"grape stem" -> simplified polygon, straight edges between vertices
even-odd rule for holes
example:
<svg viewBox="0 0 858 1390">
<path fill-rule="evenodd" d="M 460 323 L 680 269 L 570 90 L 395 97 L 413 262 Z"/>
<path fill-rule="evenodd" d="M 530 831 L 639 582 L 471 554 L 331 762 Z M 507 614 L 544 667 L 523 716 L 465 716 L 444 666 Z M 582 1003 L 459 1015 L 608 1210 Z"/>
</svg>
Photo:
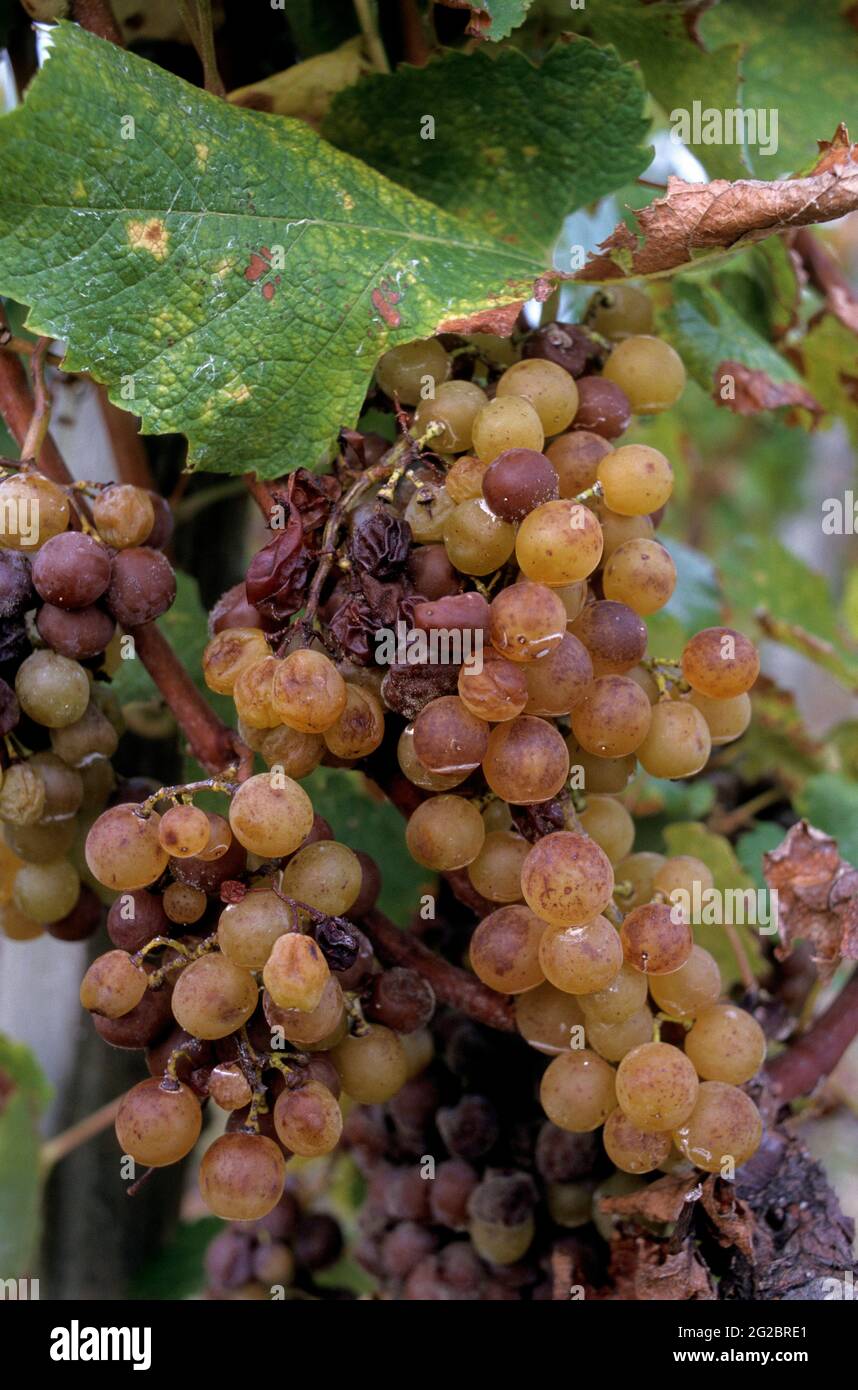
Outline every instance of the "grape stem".
<svg viewBox="0 0 858 1390">
<path fill-rule="evenodd" d="M 226 92 L 217 67 L 213 32 L 211 0 L 179 0 L 179 10 L 183 23 L 200 59 L 203 69 L 205 90 L 214 96 L 225 98 Z"/>
<path fill-rule="evenodd" d="M 52 405 L 52 397 L 47 385 L 45 373 L 45 355 L 51 340 L 45 337 L 40 337 L 34 349 L 31 360 L 31 366 L 35 396 L 35 407 L 21 449 L 22 460 L 32 460 L 37 463 L 49 429 Z"/>
<path fill-rule="evenodd" d="M 481 1023 L 500 1031 L 515 1032 L 513 1008 L 510 999 L 485 986 L 471 974 L 445 961 L 408 932 L 399 928 L 377 909 L 372 909 L 359 922 L 383 962 L 413 968 L 428 981 L 439 1000 Z"/>
<path fill-rule="evenodd" d="M 124 46 L 121 32 L 114 17 L 109 0 L 73 0 L 72 17 L 82 28 L 105 40 L 112 42 L 120 47 Z"/>
<path fill-rule="evenodd" d="M 124 1093 L 44 1143 L 41 1148 L 40 1159 L 42 1170 L 45 1175 L 60 1161 L 83 1144 L 96 1137 L 112 1126 L 124 1097 Z"/>
<path fill-rule="evenodd" d="M 232 796 L 237 792 L 239 785 L 237 781 L 230 780 L 237 770 L 234 765 L 225 769 L 222 775 L 189 783 L 160 788 L 138 806 L 134 813 L 140 818 L 146 819 L 153 813 L 159 801 L 168 800 L 176 804 L 183 798 L 205 791 L 219 792 Z"/>
</svg>

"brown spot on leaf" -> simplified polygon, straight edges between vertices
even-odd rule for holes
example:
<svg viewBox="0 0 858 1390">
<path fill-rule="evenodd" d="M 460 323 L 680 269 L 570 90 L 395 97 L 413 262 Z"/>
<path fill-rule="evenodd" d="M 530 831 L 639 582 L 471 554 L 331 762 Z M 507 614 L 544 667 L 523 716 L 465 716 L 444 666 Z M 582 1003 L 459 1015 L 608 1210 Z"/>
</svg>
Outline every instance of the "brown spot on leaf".
<svg viewBox="0 0 858 1390">
<path fill-rule="evenodd" d="M 12 1096 L 17 1090 L 16 1084 L 6 1071 L 0 1069 L 0 1116 L 3 1113 Z"/>
<path fill-rule="evenodd" d="M 162 260 L 166 257 L 169 236 L 166 226 L 160 218 L 152 218 L 144 222 L 132 221 L 127 224 L 127 234 L 129 243 L 132 249 L 138 250 L 143 249 L 150 253 L 158 260 Z"/>
</svg>

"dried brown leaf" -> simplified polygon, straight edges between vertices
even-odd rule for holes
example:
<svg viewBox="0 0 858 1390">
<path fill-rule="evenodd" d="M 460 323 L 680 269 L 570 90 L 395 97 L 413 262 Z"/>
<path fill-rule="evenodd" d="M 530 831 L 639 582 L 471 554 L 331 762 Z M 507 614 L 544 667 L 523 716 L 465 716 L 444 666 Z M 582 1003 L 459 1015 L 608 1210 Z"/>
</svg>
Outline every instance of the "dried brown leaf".
<svg viewBox="0 0 858 1390">
<path fill-rule="evenodd" d="M 774 382 L 766 371 L 749 367 L 737 361 L 725 360 L 718 364 L 714 373 L 714 384 L 712 395 L 717 404 L 725 406 L 738 415 L 746 416 L 786 406 L 804 408 L 818 418 L 824 413 L 823 406 L 798 382 Z M 725 399 L 722 395 L 724 376 L 732 377 L 735 385 L 734 395 Z"/>
<path fill-rule="evenodd" d="M 670 1251 L 666 1244 L 646 1237 L 622 1237 L 612 1242 L 611 1253 L 610 1278 L 613 1286 L 610 1298 L 625 1301 L 712 1301 L 717 1296 L 708 1270 L 689 1238 L 678 1251 Z"/>
<path fill-rule="evenodd" d="M 699 1194 L 697 1177 L 665 1176 L 629 1194 L 615 1197 L 603 1197 L 599 1204 L 603 1211 L 632 1220 L 637 1220 L 652 1223 L 675 1223 L 682 1214 L 686 1202 L 695 1200 Z"/>
<path fill-rule="evenodd" d="M 666 195 L 635 213 L 636 232 L 621 222 L 573 279 L 587 281 L 662 275 L 694 262 L 706 253 L 738 249 L 790 229 L 833 220 L 858 208 L 858 148 L 849 141 L 848 132 L 841 125 L 831 142 L 820 142 L 820 158 L 808 175 L 784 180 L 715 180 L 707 184 L 693 184 L 671 176 Z"/>
<path fill-rule="evenodd" d="M 748 1260 L 753 1259 L 753 1240 L 756 1223 L 754 1214 L 750 1207 L 736 1196 L 734 1185 L 713 1174 L 704 1181 L 701 1197 L 701 1202 L 715 1229 L 715 1236 L 724 1248 L 737 1247 Z"/>
<path fill-rule="evenodd" d="M 778 925 L 782 946 L 777 950 L 781 960 L 789 955 L 797 939 L 807 939 L 811 944 L 814 961 L 825 975 L 831 974 L 841 958 L 858 959 L 858 871 L 841 858 L 833 838 L 802 821 L 791 827 L 781 845 L 763 856 L 763 871 L 769 888 L 778 892 Z"/>
</svg>

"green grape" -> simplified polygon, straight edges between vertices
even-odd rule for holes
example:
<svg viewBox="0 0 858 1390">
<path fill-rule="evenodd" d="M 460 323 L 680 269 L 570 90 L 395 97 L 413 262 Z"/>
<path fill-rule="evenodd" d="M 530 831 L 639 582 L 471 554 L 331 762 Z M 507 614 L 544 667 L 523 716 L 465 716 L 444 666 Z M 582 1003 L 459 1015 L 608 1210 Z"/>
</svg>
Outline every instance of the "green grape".
<svg viewBox="0 0 858 1390">
<path fill-rule="evenodd" d="M 651 718 L 648 731 L 636 750 L 637 756 L 644 769 L 654 777 L 672 779 L 692 776 L 701 770 L 707 762 L 711 751 L 711 737 L 704 717 L 690 702 L 681 700 L 663 700 L 651 707 Z"/>
<path fill-rule="evenodd" d="M 406 506 L 404 518 L 410 527 L 414 541 L 418 544 L 429 544 L 443 541 L 444 528 L 456 505 L 446 488 L 438 484 L 424 481 L 417 488 Z"/>
<path fill-rule="evenodd" d="M 650 992 L 659 1009 L 669 1016 L 683 1020 L 692 1018 L 716 1002 L 721 993 L 722 984 L 719 966 L 713 956 L 703 948 L 695 944 L 687 962 L 676 971 L 664 976 L 652 977 L 649 982 Z"/>
<path fill-rule="evenodd" d="M 284 1146 L 301 1157 L 317 1157 L 331 1152 L 339 1141 L 343 1123 L 342 1113 L 335 1097 L 328 1088 L 319 1082 L 311 1079 L 299 1086 L 284 1090 L 277 1099 L 274 1109 L 274 1124 L 279 1139 Z"/>
<path fill-rule="evenodd" d="M 632 335 L 650 334 L 653 323 L 653 312 L 651 300 L 643 291 L 631 285 L 621 283 L 598 290 L 588 304 L 585 316 L 585 323 L 600 335 L 613 341 L 620 341 Z"/>
<path fill-rule="evenodd" d="M 29 766 L 42 780 L 45 790 L 45 799 L 41 819 L 42 823 L 58 823 L 75 815 L 80 808 L 83 797 L 83 782 L 78 771 L 70 767 L 53 752 L 43 751 L 33 754 L 29 760 Z"/>
<path fill-rule="evenodd" d="M 330 916 L 343 916 L 351 908 L 360 893 L 362 878 L 361 864 L 356 854 L 344 844 L 332 840 L 314 843 L 298 851 L 284 869 L 281 886 L 283 893 Z"/>
<path fill-rule="evenodd" d="M 248 970 L 260 970 L 265 966 L 276 940 L 285 933 L 294 930 L 296 924 L 294 910 L 270 888 L 257 888 L 248 892 L 240 902 L 225 907 L 218 920 L 218 943 L 221 951 L 233 964 Z"/>
<path fill-rule="evenodd" d="M 22 711 L 36 722 L 50 729 L 62 728 L 74 724 L 83 717 L 90 700 L 90 686 L 86 671 L 79 663 L 48 649 L 35 651 L 20 664 L 15 681 L 15 692 Z"/>
<path fill-rule="evenodd" d="M 690 1116 L 697 1099 L 699 1083 L 694 1067 L 682 1051 L 667 1043 L 649 1042 L 635 1048 L 621 1060 L 616 1076 L 616 1095 L 621 1109 L 636 1127 L 648 1133 L 660 1133 L 674 1130 Z"/>
<path fill-rule="evenodd" d="M 411 815 L 406 828 L 406 842 L 412 858 L 424 867 L 445 872 L 464 867 L 472 862 L 482 849 L 485 838 L 485 829 L 479 810 L 472 802 L 453 794 L 443 794 L 429 798 L 420 804 Z"/>
<path fill-rule="evenodd" d="M 681 660 L 683 676 L 693 690 L 712 699 L 732 699 L 748 691 L 756 680 L 760 668 L 759 655 L 752 642 L 741 633 L 725 627 L 714 627 L 700 631 L 688 642 L 683 650 Z"/>
<path fill-rule="evenodd" d="M 77 837 L 78 823 L 73 817 L 60 822 L 22 826 L 6 825 L 5 839 L 11 849 L 21 858 L 31 863 L 42 864 L 61 858 L 70 851 Z M 0 819 L 2 819 L 2 794 L 0 794 Z"/>
<path fill-rule="evenodd" d="M 628 855 L 634 842 L 635 828 L 634 820 L 624 806 L 612 796 L 592 794 L 587 798 L 586 807 L 578 814 L 582 829 L 605 851 L 612 863 L 616 864 Z"/>
<path fill-rule="evenodd" d="M 263 969 L 264 984 L 275 1004 L 282 1009 L 295 1009 L 309 1013 L 318 1007 L 330 974 L 326 959 L 316 941 L 304 934 L 292 932 L 280 936 L 276 939 Z"/>
<path fill-rule="evenodd" d="M 581 504 L 568 498 L 545 503 L 528 514 L 521 523 L 515 541 L 516 558 L 524 575 L 534 582 L 560 588 L 587 578 L 599 565 L 603 548 L 602 529 L 594 513 Z"/>
<path fill-rule="evenodd" d="M 196 1038 L 217 1039 L 235 1032 L 249 1019 L 257 1004 L 258 991 L 253 976 L 219 953 L 210 953 L 193 961 L 183 969 L 176 983 L 171 1000 L 173 1014 L 180 1027 Z"/>
<path fill-rule="evenodd" d="M 93 824 L 87 836 L 85 850 L 86 862 L 90 871 L 100 883 L 118 893 L 143 888 L 155 882 L 167 867 L 169 859 L 159 840 L 160 816 L 154 812 L 144 818 L 139 803 L 124 803 L 103 812 Z"/>
<path fill-rule="evenodd" d="M 376 379 L 381 390 L 391 398 L 397 397 L 402 404 L 412 406 L 431 395 L 445 382 L 450 370 L 450 358 L 437 339 L 431 339 L 417 340 L 391 349 L 382 356 L 376 366 Z"/>
<path fill-rule="evenodd" d="M 273 772 L 250 777 L 241 784 L 230 804 L 229 825 L 234 836 L 246 849 L 262 858 L 278 858 L 293 853 L 312 830 L 314 813 L 309 797 L 300 785 L 285 775 L 277 778 Z"/>
<path fill-rule="evenodd" d="M 119 1018 L 130 1012 L 142 1000 L 147 988 L 147 975 L 124 950 L 112 950 L 98 957 L 88 968 L 81 983 L 79 1000 L 85 1009 L 108 1018 Z"/>
<path fill-rule="evenodd" d="M 71 724 L 51 730 L 50 736 L 52 751 L 69 765 L 82 770 L 94 756 L 112 757 L 118 745 L 118 731 L 94 700 L 90 700 L 80 719 Z"/>
<path fill-rule="evenodd" d="M 542 984 L 545 977 L 540 962 L 540 942 L 547 925 L 521 903 L 500 908 L 483 919 L 478 926 L 471 940 L 469 951 L 470 964 L 481 981 L 492 989 L 505 994 L 519 994 Z"/>
<path fill-rule="evenodd" d="M 625 338 L 616 345 L 603 370 L 604 377 L 613 382 L 625 393 L 634 412 L 640 414 L 659 413 L 672 407 L 682 394 L 685 386 L 686 374 L 681 358 L 669 344 L 658 338 L 648 335 L 636 335 Z"/>
<path fill-rule="evenodd" d="M 364 1035 L 347 1035 L 331 1052 L 331 1058 L 339 1073 L 344 1091 L 355 1101 L 362 1104 L 376 1104 L 385 1102 L 401 1089 L 407 1078 L 407 1065 L 405 1053 L 398 1035 L 382 1025 L 369 1025 Z"/>
<path fill-rule="evenodd" d="M 580 1007 L 580 998 L 563 992 L 546 982 L 515 997 L 515 1016 L 517 1029 L 530 1046 L 543 1053 L 555 1055 L 567 1052 L 572 1045 L 572 1029 L 581 1028 L 583 1039 L 584 1017 Z"/>
<path fill-rule="evenodd" d="M 13 902 L 18 911 L 40 924 L 53 923 L 66 916 L 75 907 L 80 891 L 80 880 L 78 872 L 68 860 L 60 859 L 38 864 L 24 863 L 15 876 L 12 886 Z"/>
<path fill-rule="evenodd" d="M 607 1061 L 614 1063 L 620 1062 L 631 1050 L 651 1040 L 653 1032 L 653 1017 L 649 1008 L 645 1006 L 622 1022 L 614 1024 L 604 1023 L 588 1017 L 586 1035 L 588 1045 Z"/>
<path fill-rule="evenodd" d="M 605 757 L 585 751 L 574 736 L 570 735 L 566 742 L 572 771 L 580 778 L 575 784 L 579 789 L 591 793 L 616 795 L 627 787 L 637 768 L 637 759 L 633 753 L 620 757 Z"/>
<path fill-rule="evenodd" d="M 672 905 L 675 916 L 680 916 L 691 923 L 696 904 L 702 901 L 702 896 L 714 887 L 714 878 L 712 872 L 704 862 L 694 856 L 678 855 L 666 859 L 658 868 L 653 878 L 653 890 L 664 895 Z"/>
<path fill-rule="evenodd" d="M 286 1162 L 281 1150 L 273 1140 L 262 1135 L 237 1132 L 221 1135 L 207 1150 L 200 1165 L 199 1182 L 201 1195 L 205 1203 L 214 1214 L 226 1220 L 257 1221 L 269 1213 L 280 1202 L 285 1182 Z"/>
<path fill-rule="evenodd" d="M 545 976 L 556 987 L 574 995 L 590 994 L 607 987 L 618 975 L 623 963 L 622 947 L 616 929 L 605 917 L 599 915 L 579 926 L 551 924 L 545 927 L 539 946 L 539 961 Z"/>
<path fill-rule="evenodd" d="M 673 489 L 673 473 L 667 458 L 658 450 L 646 445 L 633 444 L 622 446 L 603 458 L 598 467 L 598 481 L 602 486 L 605 506 L 611 511 L 627 517 L 644 516 L 656 511 L 668 501 Z"/>
<path fill-rule="evenodd" d="M 496 831 L 486 831 L 484 843 L 478 854 L 467 866 L 468 877 L 476 890 L 489 901 L 503 903 L 515 903 L 521 899 L 521 869 L 529 848 L 529 842 L 519 835 L 505 829 Z M 485 829 L 485 812 L 481 817 Z"/>
<path fill-rule="evenodd" d="M 636 1127 L 618 1107 L 608 1118 L 603 1129 L 603 1141 L 607 1155 L 615 1167 L 626 1173 L 641 1174 L 653 1171 L 666 1161 L 671 1151 L 671 1139 L 669 1134 L 644 1132 Z"/>
<path fill-rule="evenodd" d="M 626 914 L 620 932 L 626 961 L 636 969 L 647 975 L 666 975 L 681 968 L 690 957 L 693 943 L 692 932 L 687 922 L 676 920 L 672 907 L 666 904 L 654 902 L 640 905 Z"/>
<path fill-rule="evenodd" d="M 191 1151 L 200 1135 L 202 1124 L 201 1107 L 192 1090 L 182 1083 L 163 1082 L 156 1077 L 137 1083 L 122 1099 L 115 1121 L 115 1131 L 121 1150 L 146 1168 L 167 1166 L 181 1160 Z"/>
<path fill-rule="evenodd" d="M 524 898 L 533 911 L 547 922 L 564 926 L 581 926 L 597 917 L 610 902 L 614 883 L 612 867 L 603 850 L 586 835 L 562 831 L 544 836 L 532 846 L 522 869 L 522 888 Z M 618 958 L 617 971 L 623 962 Z"/>
<path fill-rule="evenodd" d="M 655 540 L 638 539 L 628 541 L 616 548 L 604 566 L 603 577 L 603 590 L 606 599 L 618 601 L 627 605 L 640 615 L 647 616 L 663 608 L 670 599 L 676 586 L 676 567 L 668 551 Z"/>
<path fill-rule="evenodd" d="M 690 702 L 703 714 L 709 729 L 713 747 L 726 744 L 741 736 L 747 728 L 751 720 L 752 708 L 750 698 L 746 692 L 727 699 L 713 699 L 696 691 L 692 691 L 689 697 Z"/>
<path fill-rule="evenodd" d="M 734 1086 L 719 1081 L 705 1081 L 700 1084 L 696 1102 L 692 1110 L 676 1127 L 673 1136 L 674 1142 L 682 1155 L 706 1172 L 721 1172 L 727 1164 L 734 1170 L 751 1158 L 758 1148 L 762 1137 L 762 1122 L 758 1109 L 750 1097 Z"/>
<path fill-rule="evenodd" d="M 697 1014 L 694 1023 L 685 1040 L 685 1051 L 701 1078 L 740 1086 L 755 1076 L 766 1059 L 766 1039 L 763 1030 L 750 1013 L 731 1004 L 713 1004 Z"/>
<path fill-rule="evenodd" d="M 619 972 L 604 988 L 592 993 L 580 995 L 578 1000 L 588 1024 L 597 1023 L 613 1026 L 623 1023 L 644 1008 L 647 996 L 647 981 L 640 973 L 624 963 Z"/>
<path fill-rule="evenodd" d="M 470 450 L 473 442 L 476 422 L 488 402 L 485 393 L 475 382 L 456 380 L 439 385 L 433 398 L 421 401 L 415 414 L 413 432 L 419 438 L 427 433 L 431 425 L 437 424 L 442 427 L 441 432 L 430 439 L 430 448 L 441 453 L 458 453 Z"/>
<path fill-rule="evenodd" d="M 665 856 L 653 852 L 643 851 L 629 855 L 616 864 L 615 869 L 616 884 L 614 897 L 625 912 L 651 900 L 655 891 L 654 884 L 655 875 L 665 862 Z M 624 891 L 620 891 L 620 885 L 624 885 Z"/>
<path fill-rule="evenodd" d="M 590 1132 L 602 1126 L 617 1104 L 615 1069 L 590 1049 L 578 1049 L 556 1056 L 544 1072 L 540 1087 L 540 1102 L 548 1118 L 561 1129 L 573 1132 Z"/>
<path fill-rule="evenodd" d="M 237 715 L 245 728 L 260 731 L 273 730 L 282 724 L 275 705 L 275 680 L 281 668 L 281 662 L 273 656 L 266 656 L 241 670 L 235 681 L 232 693 Z"/>
<path fill-rule="evenodd" d="M 494 1265 L 511 1265 L 523 1258 L 532 1243 L 535 1231 L 534 1217 L 530 1214 L 526 1219 L 511 1225 L 498 1222 L 487 1222 L 473 1217 L 469 1225 L 469 1233 L 472 1245 L 480 1258 Z"/>
<path fill-rule="evenodd" d="M 557 435 L 570 426 L 578 410 L 578 391 L 574 378 L 562 367 L 548 360 L 535 358 L 522 360 L 509 367 L 497 381 L 497 398 L 519 397 L 529 402 L 537 413 L 546 436 Z"/>
<path fill-rule="evenodd" d="M 444 521 L 443 539 L 450 562 L 456 569 L 465 574 L 480 576 L 491 573 L 506 563 L 513 551 L 515 544 L 515 530 L 512 524 L 495 515 L 483 498 L 479 497 L 458 504 Z"/>
<path fill-rule="evenodd" d="M 515 448 L 524 448 L 542 452 L 545 439 L 545 432 L 538 412 L 528 400 L 518 395 L 507 395 L 498 397 L 482 406 L 473 423 L 473 450 L 478 457 L 487 463 L 491 463 L 504 451 Z"/>
</svg>

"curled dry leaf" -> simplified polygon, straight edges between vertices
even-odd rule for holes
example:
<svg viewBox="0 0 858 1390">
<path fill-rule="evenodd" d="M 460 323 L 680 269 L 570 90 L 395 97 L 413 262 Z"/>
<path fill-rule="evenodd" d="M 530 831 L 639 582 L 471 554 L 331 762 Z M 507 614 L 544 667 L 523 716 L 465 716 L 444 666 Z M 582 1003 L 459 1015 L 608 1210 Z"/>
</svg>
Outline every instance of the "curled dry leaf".
<svg viewBox="0 0 858 1390">
<path fill-rule="evenodd" d="M 782 945 L 777 952 L 781 959 L 789 956 L 797 939 L 807 939 L 811 944 L 814 960 L 823 975 L 831 975 L 841 958 L 858 959 L 858 871 L 840 857 L 836 840 L 802 821 L 791 827 L 782 843 L 774 850 L 763 855 L 763 872 L 769 888 L 778 892 L 778 926 Z"/>
<path fill-rule="evenodd" d="M 766 371 L 749 367 L 737 361 L 726 360 L 719 363 L 714 372 L 714 384 L 712 395 L 717 404 L 724 405 L 734 413 L 745 416 L 786 406 L 804 408 L 818 418 L 824 413 L 823 407 L 799 382 L 775 382 Z M 724 377 L 732 377 L 735 389 L 733 395 L 726 398 L 722 394 Z"/>
<path fill-rule="evenodd" d="M 675 1223 L 683 1213 L 686 1202 L 696 1200 L 700 1194 L 698 1175 L 687 1176 L 666 1176 L 626 1195 L 601 1198 L 599 1205 L 603 1211 L 623 1218 L 651 1223 Z"/>
<path fill-rule="evenodd" d="M 612 1242 L 610 1271 L 611 1299 L 626 1301 L 711 1301 L 717 1297 L 708 1269 L 689 1238 L 677 1251 L 670 1251 L 667 1244 L 650 1238 L 624 1236 Z"/>
<path fill-rule="evenodd" d="M 820 159 L 806 176 L 782 180 L 715 180 L 707 184 L 689 183 L 673 176 L 669 179 L 666 195 L 635 213 L 637 232 L 621 222 L 573 279 L 588 281 L 667 274 L 699 260 L 704 254 L 738 249 L 787 230 L 836 219 L 858 208 L 858 148 L 849 141 L 848 131 L 841 124 L 831 142 L 820 142 Z"/>
<path fill-rule="evenodd" d="M 716 1239 L 724 1248 L 735 1247 L 749 1260 L 753 1258 L 753 1239 L 756 1222 L 754 1214 L 747 1204 L 736 1196 L 734 1184 L 713 1173 L 704 1181 L 701 1196 L 701 1203 L 714 1228 Z"/>
</svg>

